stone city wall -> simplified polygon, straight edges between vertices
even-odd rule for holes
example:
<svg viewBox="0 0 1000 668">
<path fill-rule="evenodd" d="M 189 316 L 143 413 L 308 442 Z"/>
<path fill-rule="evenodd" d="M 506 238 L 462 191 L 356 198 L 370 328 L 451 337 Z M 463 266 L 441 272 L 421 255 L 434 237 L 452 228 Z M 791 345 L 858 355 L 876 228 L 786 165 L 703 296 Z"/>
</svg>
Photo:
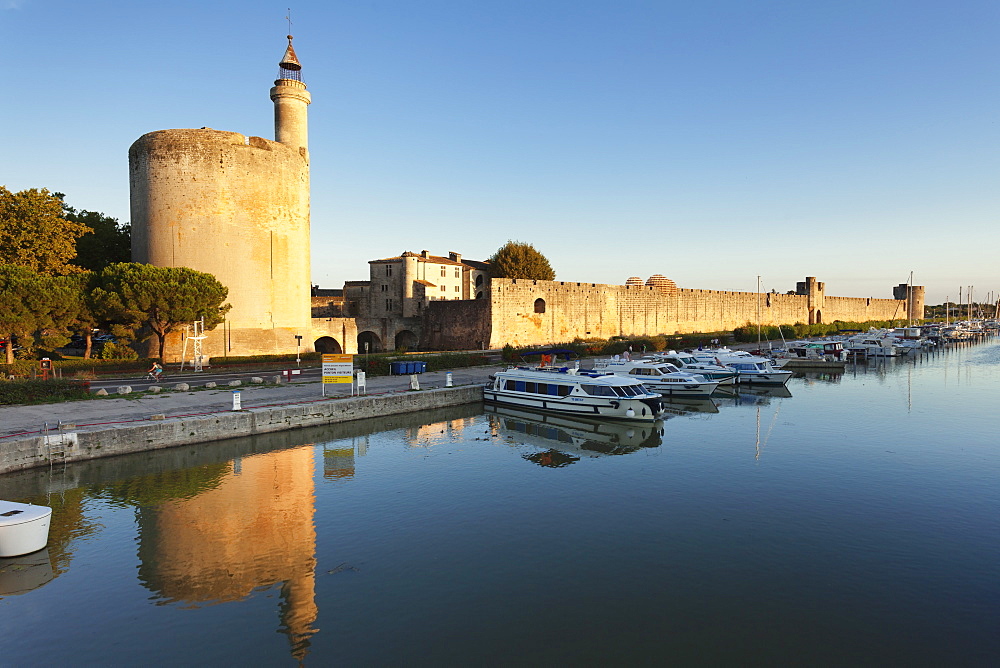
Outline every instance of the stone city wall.
<svg viewBox="0 0 1000 668">
<path fill-rule="evenodd" d="M 680 289 L 672 290 L 652 286 L 599 284 L 518 279 L 492 279 L 490 301 L 492 324 L 488 346 L 495 348 L 508 343 L 519 346 L 565 342 L 574 339 L 722 331 L 758 321 L 766 325 L 810 323 L 809 295 Z M 819 322 L 884 320 L 907 318 L 906 300 L 833 297 L 823 295 L 820 308 L 814 310 L 813 317 Z M 452 348 L 471 347 L 471 340 L 460 341 L 460 332 L 450 342 Z M 922 317 L 922 302 L 914 305 L 915 317 Z"/>
<path fill-rule="evenodd" d="M 421 325 L 422 335 L 420 342 L 421 348 L 432 350 L 477 350 L 488 347 L 491 335 L 491 312 L 490 303 L 485 299 L 472 300 L 433 301 L 428 303 L 424 311 Z"/>
</svg>

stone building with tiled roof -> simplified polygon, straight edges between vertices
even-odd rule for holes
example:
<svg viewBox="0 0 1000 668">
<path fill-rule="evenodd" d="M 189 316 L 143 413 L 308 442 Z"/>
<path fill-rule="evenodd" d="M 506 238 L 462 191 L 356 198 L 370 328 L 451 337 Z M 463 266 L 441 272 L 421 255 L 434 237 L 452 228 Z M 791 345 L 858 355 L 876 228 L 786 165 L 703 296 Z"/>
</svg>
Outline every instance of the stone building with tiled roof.
<svg viewBox="0 0 1000 668">
<path fill-rule="evenodd" d="M 407 251 L 399 255 L 369 261 L 369 281 L 349 281 L 344 284 L 341 316 L 357 319 L 360 335 L 357 349 L 363 352 L 366 342 L 370 351 L 397 348 L 416 348 L 421 338 L 421 321 L 430 302 L 481 299 L 485 296 L 489 277 L 487 262 L 463 260 L 460 253 L 451 252 L 446 256 L 431 255 L 426 249 L 418 253 Z"/>
</svg>

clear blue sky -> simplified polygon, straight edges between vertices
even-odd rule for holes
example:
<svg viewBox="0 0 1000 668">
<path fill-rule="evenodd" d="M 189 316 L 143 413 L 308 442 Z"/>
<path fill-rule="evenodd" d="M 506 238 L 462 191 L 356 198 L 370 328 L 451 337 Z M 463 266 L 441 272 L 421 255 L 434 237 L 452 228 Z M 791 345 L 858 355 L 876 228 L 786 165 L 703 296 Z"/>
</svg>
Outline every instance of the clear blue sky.
<svg viewBox="0 0 1000 668">
<path fill-rule="evenodd" d="M 975 285 L 977 298 L 999 290 L 996 255 L 1000 244 L 1000 4 L 996 0 L 802 1 L 456 0 L 309 2 L 292 7 L 294 41 L 314 103 L 310 107 L 313 278 L 325 288 L 367 278 L 368 260 L 414 250 L 484 259 L 509 238 L 530 242 L 549 257 L 559 280 L 613 283 L 662 272 L 683 287 L 754 291 L 760 274 L 763 288 L 785 291 L 809 274 L 826 282 L 828 295 L 886 297 L 914 271 L 914 283 L 927 285 L 929 304 L 957 297 L 959 286 Z M 268 95 L 284 46 L 286 2 L 115 2 L 0 0 L 0 36 L 6 69 L 0 182 L 13 190 L 41 186 L 66 193 L 69 204 L 128 220 L 127 147 L 152 130 L 204 126 L 273 138 L 272 107 Z"/>
</svg>

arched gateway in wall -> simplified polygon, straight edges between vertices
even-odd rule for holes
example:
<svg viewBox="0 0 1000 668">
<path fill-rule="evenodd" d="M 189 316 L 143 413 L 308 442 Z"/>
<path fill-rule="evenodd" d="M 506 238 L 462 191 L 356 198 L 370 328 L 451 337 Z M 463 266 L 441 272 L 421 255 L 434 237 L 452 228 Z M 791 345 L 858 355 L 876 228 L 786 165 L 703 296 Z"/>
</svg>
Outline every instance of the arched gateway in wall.
<svg viewBox="0 0 1000 668">
<path fill-rule="evenodd" d="M 357 340 L 358 344 L 357 350 L 359 354 L 383 352 L 383 345 L 378 335 L 370 331 L 365 331 L 358 334 Z"/>
<path fill-rule="evenodd" d="M 329 354 L 340 354 L 344 352 L 341 345 L 335 338 L 328 336 L 323 336 L 315 340 L 314 345 L 315 352 Z"/>
<path fill-rule="evenodd" d="M 395 350 L 413 350 L 417 348 L 418 344 L 418 338 L 416 334 L 409 330 L 402 330 L 395 335 Z"/>
</svg>

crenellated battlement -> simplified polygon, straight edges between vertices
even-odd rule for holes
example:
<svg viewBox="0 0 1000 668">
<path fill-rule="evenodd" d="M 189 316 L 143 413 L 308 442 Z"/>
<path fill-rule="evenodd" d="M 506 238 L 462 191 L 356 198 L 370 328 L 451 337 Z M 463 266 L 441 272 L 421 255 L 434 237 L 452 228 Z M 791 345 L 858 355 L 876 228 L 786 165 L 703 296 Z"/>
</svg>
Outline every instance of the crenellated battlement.
<svg viewBox="0 0 1000 668">
<path fill-rule="evenodd" d="M 679 288 L 664 290 L 654 286 L 633 283 L 624 285 L 516 279 L 492 279 L 490 291 L 491 309 L 491 346 L 546 344 L 587 337 L 642 336 L 661 334 L 722 331 L 759 321 L 764 325 L 900 319 L 910 317 L 906 299 L 884 299 L 825 296 L 825 283 L 810 277 L 796 285 L 795 293 L 725 291 Z M 913 290 L 913 318 L 921 318 L 923 313 L 922 288 Z M 455 322 L 456 312 L 449 315 Z"/>
</svg>

